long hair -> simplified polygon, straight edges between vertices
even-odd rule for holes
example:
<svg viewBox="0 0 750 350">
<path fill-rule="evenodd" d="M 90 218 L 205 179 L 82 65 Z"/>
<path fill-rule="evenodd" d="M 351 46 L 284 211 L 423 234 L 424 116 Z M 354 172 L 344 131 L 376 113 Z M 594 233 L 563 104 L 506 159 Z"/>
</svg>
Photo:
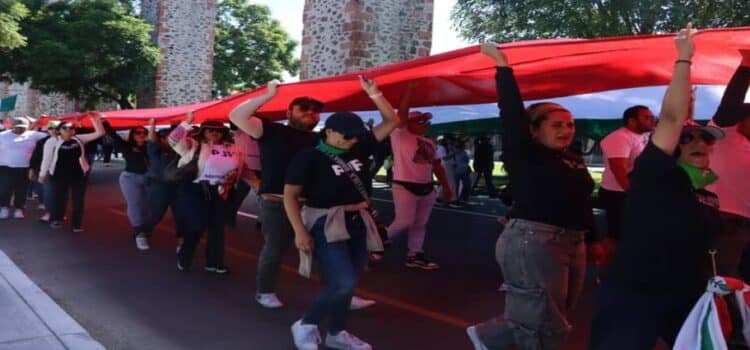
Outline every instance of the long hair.
<svg viewBox="0 0 750 350">
<path fill-rule="evenodd" d="M 137 130 L 141 130 L 146 131 L 147 134 L 148 132 L 148 131 L 145 127 L 141 126 L 136 126 L 132 128 L 129 131 L 127 142 L 128 143 L 132 145 L 134 145 L 136 144 L 135 137 L 135 133 Z"/>
</svg>

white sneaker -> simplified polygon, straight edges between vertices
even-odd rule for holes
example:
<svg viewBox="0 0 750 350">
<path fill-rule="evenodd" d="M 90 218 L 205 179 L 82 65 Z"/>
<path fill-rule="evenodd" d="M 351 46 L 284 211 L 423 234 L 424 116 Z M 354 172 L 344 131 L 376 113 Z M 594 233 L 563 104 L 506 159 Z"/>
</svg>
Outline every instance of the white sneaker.
<svg viewBox="0 0 750 350">
<path fill-rule="evenodd" d="M 372 350 L 372 346 L 353 335 L 344 330 L 335 335 L 328 334 L 326 337 L 325 344 L 328 348 L 347 350 Z"/>
<path fill-rule="evenodd" d="M 321 340 L 318 328 L 316 325 L 303 325 L 300 319 L 291 326 L 291 329 L 295 345 L 298 350 L 318 350 Z"/>
<path fill-rule="evenodd" d="M 377 303 L 373 300 L 366 299 L 355 296 L 353 296 L 350 303 L 349 309 L 352 310 L 359 310 L 364 309 L 371 306 Z"/>
<path fill-rule="evenodd" d="M 50 222 L 51 215 L 50 213 L 46 213 L 40 217 L 39 220 L 39 221 L 46 222 L 44 223 Z"/>
<path fill-rule="evenodd" d="M 10 213 L 9 212 L 9 208 L 7 207 L 3 207 L 1 208 L 0 209 L 0 219 L 5 219 L 9 218 Z"/>
<path fill-rule="evenodd" d="M 280 308 L 284 305 L 280 300 L 275 293 L 256 293 L 256 300 L 261 306 L 272 309 L 276 308 Z"/>
<path fill-rule="evenodd" d="M 475 350 L 489 350 L 481 341 L 477 332 L 476 327 L 477 326 L 471 326 L 466 329 L 466 332 L 469 338 L 473 345 Z"/>
<path fill-rule="evenodd" d="M 150 248 L 148 241 L 148 238 L 143 234 L 138 234 L 135 238 L 136 247 L 140 250 L 149 250 Z"/>
<path fill-rule="evenodd" d="M 13 218 L 18 219 L 24 219 L 25 217 L 23 210 L 18 208 L 16 209 L 15 209 L 13 214 Z"/>
<path fill-rule="evenodd" d="M 38 210 L 46 210 L 46 208 L 44 204 L 39 204 L 37 207 Z"/>
</svg>

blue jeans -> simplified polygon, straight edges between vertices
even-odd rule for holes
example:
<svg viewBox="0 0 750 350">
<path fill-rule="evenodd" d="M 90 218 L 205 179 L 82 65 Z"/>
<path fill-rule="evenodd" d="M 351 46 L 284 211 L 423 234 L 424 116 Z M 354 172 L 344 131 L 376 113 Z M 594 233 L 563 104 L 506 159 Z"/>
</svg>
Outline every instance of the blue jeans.
<svg viewBox="0 0 750 350">
<path fill-rule="evenodd" d="M 182 221 L 176 208 L 177 190 L 178 185 L 174 183 L 169 183 L 153 179 L 147 178 L 146 183 L 146 194 L 149 211 L 147 221 L 143 228 L 143 232 L 152 235 L 154 229 L 163 218 L 168 208 L 171 208 L 172 213 L 178 237 L 180 237 L 182 231 L 181 224 Z"/>
<path fill-rule="evenodd" d="M 302 323 L 319 325 L 324 317 L 330 316 L 329 334 L 336 334 L 345 329 L 350 303 L 360 276 L 366 264 L 368 258 L 365 226 L 359 214 L 346 214 L 347 228 L 351 237 L 350 240 L 328 243 L 324 234 L 325 216 L 315 223 L 310 232 L 314 240 L 314 255 L 317 259 L 324 287 L 302 319 Z"/>
<path fill-rule="evenodd" d="M 613 350 L 652 349 L 661 337 L 671 348 L 683 323 L 700 296 L 699 294 L 687 292 L 677 293 L 652 293 L 622 290 L 608 285 L 604 283 L 597 292 L 598 309 L 593 319 L 589 350 Z"/>
</svg>

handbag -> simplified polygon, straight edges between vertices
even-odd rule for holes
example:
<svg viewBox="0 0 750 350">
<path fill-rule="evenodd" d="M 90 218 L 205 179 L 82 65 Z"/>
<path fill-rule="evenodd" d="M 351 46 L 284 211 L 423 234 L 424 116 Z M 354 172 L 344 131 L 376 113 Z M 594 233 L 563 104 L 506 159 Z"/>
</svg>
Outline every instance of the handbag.
<svg viewBox="0 0 750 350">
<path fill-rule="evenodd" d="M 361 180 L 346 162 L 339 157 L 320 150 L 319 151 L 327 156 L 339 166 L 343 169 L 363 199 L 368 205 L 366 209 L 372 218 L 378 231 L 378 234 L 382 242 L 384 247 L 388 247 L 390 243 L 386 226 L 378 219 L 377 211 L 372 207 L 371 200 L 364 185 Z M 372 252 L 371 257 L 374 260 L 381 260 L 383 257 L 383 252 Z"/>
<path fill-rule="evenodd" d="M 198 145 L 192 159 L 186 164 L 180 167 L 178 164 L 181 157 L 177 157 L 164 167 L 164 180 L 167 182 L 178 182 L 184 179 L 189 179 L 191 180 L 196 178 L 198 174 L 198 161 L 200 157 L 201 146 L 199 143 Z"/>
</svg>

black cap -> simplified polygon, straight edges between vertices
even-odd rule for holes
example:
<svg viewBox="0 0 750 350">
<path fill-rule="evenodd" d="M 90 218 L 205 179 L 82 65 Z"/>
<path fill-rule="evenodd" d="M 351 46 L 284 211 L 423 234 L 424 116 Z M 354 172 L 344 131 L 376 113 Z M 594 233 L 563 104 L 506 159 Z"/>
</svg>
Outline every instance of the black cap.
<svg viewBox="0 0 750 350">
<path fill-rule="evenodd" d="M 220 120 L 216 119 L 208 119 L 201 123 L 200 128 L 203 129 L 209 128 L 214 129 L 228 129 L 224 123 Z"/>
<path fill-rule="evenodd" d="M 325 122 L 324 129 L 330 129 L 340 133 L 346 137 L 358 137 L 366 134 L 368 130 L 360 117 L 356 114 L 349 112 L 337 112 L 328 117 Z"/>
</svg>

